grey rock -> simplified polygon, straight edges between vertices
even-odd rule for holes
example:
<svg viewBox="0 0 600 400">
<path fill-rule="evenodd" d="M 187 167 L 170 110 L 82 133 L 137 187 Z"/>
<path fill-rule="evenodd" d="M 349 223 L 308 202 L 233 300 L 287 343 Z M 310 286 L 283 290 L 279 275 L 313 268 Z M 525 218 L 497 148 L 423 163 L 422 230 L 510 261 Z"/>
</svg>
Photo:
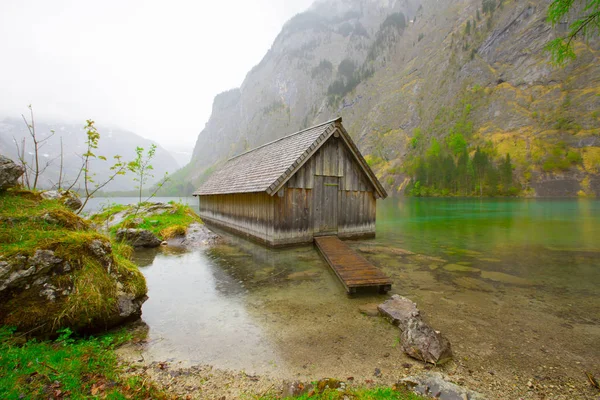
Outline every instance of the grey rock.
<svg viewBox="0 0 600 400">
<path fill-rule="evenodd" d="M 63 196 L 63 202 L 65 206 L 74 211 L 78 210 L 82 207 L 83 203 L 79 197 L 76 193 L 70 191 L 62 192 Z"/>
<path fill-rule="evenodd" d="M 0 191 L 8 188 L 13 187 L 18 185 L 18 179 L 23 175 L 25 171 L 23 167 L 14 163 L 12 160 L 4 156 L 0 155 Z"/>
<path fill-rule="evenodd" d="M 399 295 L 393 295 L 391 298 L 378 306 L 378 310 L 383 316 L 387 318 L 395 325 L 399 327 L 401 331 L 405 330 L 410 320 L 416 318 L 420 319 L 420 312 L 415 303 L 408 299 Z"/>
<path fill-rule="evenodd" d="M 83 203 L 79 197 L 76 193 L 71 191 L 67 191 L 49 190 L 41 193 L 42 198 L 49 200 L 61 200 L 65 206 L 74 211 L 78 210 L 82 207 Z"/>
<path fill-rule="evenodd" d="M 5 290 L 27 285 L 34 281 L 36 277 L 45 273 L 61 263 L 63 260 L 55 256 L 53 251 L 47 250 L 37 250 L 33 256 L 28 259 L 25 264 L 22 257 L 15 257 L 12 263 L 5 263 L 0 270 L 0 292 Z"/>
<path fill-rule="evenodd" d="M 0 277 L 1 277 L 9 272 L 9 267 L 8 262 L 2 261 L 0 261 Z"/>
<path fill-rule="evenodd" d="M 28 261 L 29 265 L 35 266 L 39 270 L 43 270 L 61 263 L 63 259 L 56 257 L 53 251 L 49 250 L 37 250 L 33 256 Z"/>
<path fill-rule="evenodd" d="M 119 291 L 117 295 L 117 301 L 119 312 L 119 316 L 124 320 L 133 318 L 141 316 L 141 308 L 143 304 L 147 298 L 147 296 L 143 296 L 142 298 L 136 298 L 133 294 L 122 291 Z"/>
<path fill-rule="evenodd" d="M 62 196 L 60 192 L 56 190 L 51 190 L 47 191 L 41 192 L 42 199 L 43 198 L 47 200 L 58 200 L 62 199 Z"/>
<path fill-rule="evenodd" d="M 45 283 L 43 289 L 39 292 L 40 296 L 47 298 L 47 300 L 51 301 L 55 301 L 57 296 L 57 288 L 50 284 Z"/>
<path fill-rule="evenodd" d="M 91 242 L 88 246 L 89 250 L 97 257 L 103 260 L 105 260 L 109 257 L 112 252 L 112 248 L 110 242 L 100 240 L 96 239 Z"/>
<path fill-rule="evenodd" d="M 402 332 L 401 337 L 402 349 L 408 355 L 416 359 L 433 364 L 442 364 L 448 361 L 452 358 L 452 352 L 450 342 L 440 332 L 436 331 L 427 324 L 418 318 L 413 318 L 408 323 L 406 329 Z"/>
<path fill-rule="evenodd" d="M 445 400 L 484 400 L 483 395 L 450 382 L 446 378 L 443 374 L 435 372 L 432 372 L 421 375 L 408 377 L 400 380 L 399 385 L 404 387 L 418 394 L 426 396 L 435 396 L 436 399 Z"/>
<path fill-rule="evenodd" d="M 161 246 L 160 245 L 162 241 L 158 238 L 151 232 L 143 229 L 138 229 L 131 228 L 127 229 L 120 229 L 116 232 L 116 236 L 117 240 L 122 240 L 135 247 L 144 247 L 149 248 Z"/>
<path fill-rule="evenodd" d="M 199 223 L 193 223 L 188 226 L 186 234 L 184 240 L 180 243 L 184 246 L 189 247 L 197 247 L 201 246 L 212 245 L 216 243 L 221 237 L 210 230 L 204 225 Z"/>
</svg>

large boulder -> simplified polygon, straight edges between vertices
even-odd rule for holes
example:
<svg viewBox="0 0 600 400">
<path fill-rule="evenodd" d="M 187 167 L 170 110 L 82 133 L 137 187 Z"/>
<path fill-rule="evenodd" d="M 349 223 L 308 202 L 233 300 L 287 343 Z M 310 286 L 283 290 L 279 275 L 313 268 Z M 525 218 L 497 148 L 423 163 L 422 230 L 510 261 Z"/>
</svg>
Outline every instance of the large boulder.
<svg viewBox="0 0 600 400">
<path fill-rule="evenodd" d="M 16 164 L 10 159 L 4 156 L 0 155 L 0 191 L 8 188 L 13 187 L 18 185 L 18 179 L 26 172 L 22 166 Z"/>
<path fill-rule="evenodd" d="M 442 364 L 452 359 L 452 352 L 450 342 L 440 332 L 435 330 L 419 318 L 414 318 L 408 321 L 407 327 L 402 333 L 400 337 L 403 351 L 408 355 L 416 359 L 433 364 Z"/>
<path fill-rule="evenodd" d="M 83 241 L 70 249 L 68 244 L 58 244 L 58 250 L 38 249 L 31 254 L 24 252 L 0 257 L 0 325 L 16 326 L 19 330 L 37 335 L 52 335 L 60 328 L 68 327 L 75 331 L 92 331 L 103 330 L 140 316 L 142 303 L 147 299 L 145 280 L 135 266 L 114 257 L 111 243 L 106 239 L 95 239 L 90 241 L 82 236 Z"/>
<path fill-rule="evenodd" d="M 410 320 L 416 318 L 420 318 L 420 312 L 418 309 L 416 304 L 410 300 L 400 295 L 393 295 L 392 297 L 381 304 L 378 307 L 379 312 L 385 317 L 390 320 L 391 323 L 399 327 L 401 331 L 405 330 Z"/>
<path fill-rule="evenodd" d="M 161 245 L 162 241 L 151 232 L 149 230 L 141 229 L 129 228 L 127 229 L 121 229 L 117 230 L 116 235 L 117 240 L 124 241 L 134 247 L 138 247 L 151 248 L 157 247 Z"/>
</svg>

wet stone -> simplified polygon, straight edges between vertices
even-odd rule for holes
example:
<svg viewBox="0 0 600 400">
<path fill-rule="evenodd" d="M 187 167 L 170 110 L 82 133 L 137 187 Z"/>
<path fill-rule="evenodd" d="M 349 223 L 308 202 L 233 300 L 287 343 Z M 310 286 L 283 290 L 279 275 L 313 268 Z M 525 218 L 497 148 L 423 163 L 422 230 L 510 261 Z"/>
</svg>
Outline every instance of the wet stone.
<svg viewBox="0 0 600 400">
<path fill-rule="evenodd" d="M 420 318 L 420 312 L 415 303 L 408 299 L 399 295 L 393 295 L 391 298 L 378 306 L 378 310 L 382 315 L 390 320 L 392 324 L 398 326 L 402 332 L 405 330 L 410 320 L 414 318 Z"/>
<path fill-rule="evenodd" d="M 447 338 L 424 322 L 418 318 L 414 318 L 409 321 L 406 329 L 402 333 L 401 337 L 402 349 L 409 356 L 422 361 L 437 365 L 442 364 L 452 359 L 452 352 L 450 343 Z"/>
</svg>

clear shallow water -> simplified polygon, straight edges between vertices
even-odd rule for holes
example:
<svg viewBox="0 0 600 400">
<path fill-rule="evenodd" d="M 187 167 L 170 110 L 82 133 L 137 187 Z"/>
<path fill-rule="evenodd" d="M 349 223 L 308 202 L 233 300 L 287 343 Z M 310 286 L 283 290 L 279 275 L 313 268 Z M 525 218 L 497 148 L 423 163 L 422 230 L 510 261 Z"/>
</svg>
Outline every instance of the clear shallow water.
<svg viewBox="0 0 600 400">
<path fill-rule="evenodd" d="M 516 379 L 540 379 L 560 385 L 575 384 L 575 396 L 586 397 L 584 370 L 600 374 L 600 230 L 600 202 L 588 200 L 529 200 L 389 199 L 378 203 L 377 239 L 348 242 L 351 246 L 385 271 L 394 281 L 392 293 L 402 294 L 417 302 L 426 319 L 450 338 L 457 361 L 446 367 L 453 373 L 462 374 L 469 386 L 486 392 L 489 378 L 503 387 L 513 387 Z M 374 368 L 380 368 L 386 379 L 395 379 L 407 372 L 401 366 L 411 360 L 402 355 L 397 344 L 397 330 L 380 318 L 370 318 L 358 313 L 361 305 L 382 302 L 386 297 L 369 291 L 350 299 L 313 246 L 274 251 L 224 233 L 226 242 L 213 248 L 187 252 L 164 248 L 135 255 L 148 281 L 150 299 L 144 305 L 142 318 L 150 329 L 143 357 L 155 360 L 172 359 L 189 363 L 209 363 L 218 367 L 296 377 L 349 376 L 372 378 Z"/>
</svg>

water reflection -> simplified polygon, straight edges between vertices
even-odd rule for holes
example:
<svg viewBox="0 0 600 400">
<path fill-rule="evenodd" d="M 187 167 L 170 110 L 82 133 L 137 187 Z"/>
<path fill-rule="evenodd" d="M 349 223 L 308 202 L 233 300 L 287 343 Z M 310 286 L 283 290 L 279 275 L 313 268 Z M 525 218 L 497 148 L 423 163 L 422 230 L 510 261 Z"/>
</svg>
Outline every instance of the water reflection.
<svg viewBox="0 0 600 400">
<path fill-rule="evenodd" d="M 186 361 L 193 364 L 208 363 L 225 368 L 236 368 L 243 364 L 248 370 L 266 371 L 279 360 L 260 327 L 247 312 L 244 298 L 246 291 L 244 284 L 226 273 L 222 267 L 216 263 L 215 259 L 201 251 L 188 252 L 162 249 L 136 252 L 136 260 L 148 265 L 142 269 L 149 287 L 149 298 L 143 307 L 143 320 L 149 327 L 148 341 L 152 344 L 147 347 L 144 357 L 151 360 L 173 359 Z"/>
</svg>

